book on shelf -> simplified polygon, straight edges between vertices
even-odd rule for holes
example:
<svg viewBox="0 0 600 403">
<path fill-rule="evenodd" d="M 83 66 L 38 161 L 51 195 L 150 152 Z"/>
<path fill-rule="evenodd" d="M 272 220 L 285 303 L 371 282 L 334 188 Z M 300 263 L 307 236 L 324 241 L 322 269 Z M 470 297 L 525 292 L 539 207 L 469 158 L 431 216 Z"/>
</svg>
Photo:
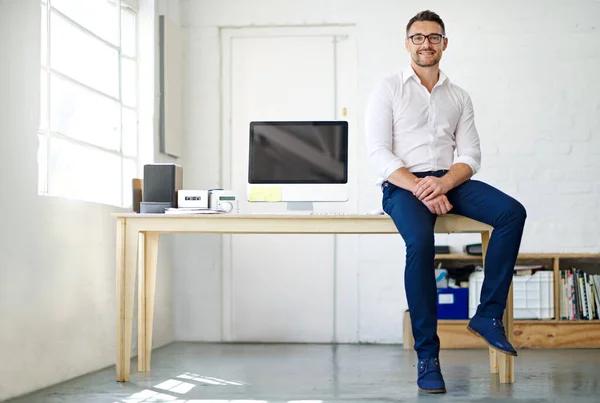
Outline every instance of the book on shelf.
<svg viewBox="0 0 600 403">
<path fill-rule="evenodd" d="M 600 275 L 587 273 L 577 268 L 574 267 L 560 271 L 560 318 L 568 320 L 596 320 L 600 319 Z"/>
</svg>

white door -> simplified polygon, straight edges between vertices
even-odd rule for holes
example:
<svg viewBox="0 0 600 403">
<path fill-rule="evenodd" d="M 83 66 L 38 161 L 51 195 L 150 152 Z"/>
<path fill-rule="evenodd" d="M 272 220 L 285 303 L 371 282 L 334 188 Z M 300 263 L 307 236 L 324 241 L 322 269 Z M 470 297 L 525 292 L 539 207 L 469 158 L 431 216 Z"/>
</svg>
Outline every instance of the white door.
<svg viewBox="0 0 600 403">
<path fill-rule="evenodd" d="M 249 28 L 224 30 L 222 34 L 223 74 L 223 186 L 235 190 L 240 197 L 240 213 L 285 211 L 286 205 L 282 203 L 250 203 L 245 200 L 248 172 L 249 122 L 260 120 L 348 120 L 351 137 L 355 130 L 355 121 L 344 113 L 355 105 L 356 71 L 355 43 L 349 27 L 312 27 L 308 28 Z M 335 340 L 336 288 L 336 235 L 233 235 L 224 238 L 223 270 L 224 276 L 223 291 L 224 341 L 330 342 Z M 351 201 L 344 203 L 329 203 L 315 204 L 315 211 L 356 211 L 355 184 L 350 184 Z M 354 171 L 356 152 L 352 143 L 349 153 L 349 178 L 355 178 Z"/>
</svg>

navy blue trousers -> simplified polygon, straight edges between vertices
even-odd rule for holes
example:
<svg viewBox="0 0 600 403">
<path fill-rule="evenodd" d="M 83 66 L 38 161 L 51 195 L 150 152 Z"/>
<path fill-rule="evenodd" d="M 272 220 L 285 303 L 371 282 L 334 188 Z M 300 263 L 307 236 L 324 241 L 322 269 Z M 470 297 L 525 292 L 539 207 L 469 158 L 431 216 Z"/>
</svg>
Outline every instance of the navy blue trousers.
<svg viewBox="0 0 600 403">
<path fill-rule="evenodd" d="M 434 269 L 434 227 L 437 215 L 430 212 L 423 202 L 411 193 L 388 182 L 384 182 L 382 204 L 383 209 L 392 219 L 406 245 L 405 287 L 415 343 L 414 347 L 419 358 L 438 357 L 440 344 L 437 332 L 437 292 Z M 520 246 L 526 215 L 524 206 L 513 198 L 497 189 L 481 181 L 471 179 L 449 191 L 446 195 L 453 208 L 449 213 L 462 215 L 490 225 L 494 228 L 489 243 L 484 264 L 485 275 L 482 287 L 480 301 L 476 314 L 482 317 L 501 318 L 503 314 L 516 260 Z M 442 177 L 447 171 L 414 173 L 418 178 L 432 175 Z"/>
</svg>

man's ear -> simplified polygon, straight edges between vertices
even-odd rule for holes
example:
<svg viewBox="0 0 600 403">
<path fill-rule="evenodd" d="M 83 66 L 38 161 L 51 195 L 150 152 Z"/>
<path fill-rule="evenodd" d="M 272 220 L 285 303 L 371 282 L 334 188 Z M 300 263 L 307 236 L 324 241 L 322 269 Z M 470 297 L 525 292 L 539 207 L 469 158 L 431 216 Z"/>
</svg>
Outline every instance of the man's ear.
<svg viewBox="0 0 600 403">
<path fill-rule="evenodd" d="M 407 52 L 410 52 L 409 47 L 409 39 L 407 38 L 405 38 L 405 48 Z"/>
<path fill-rule="evenodd" d="M 443 39 L 444 44 L 443 46 L 443 50 L 444 52 L 447 48 L 448 44 L 448 39 L 447 37 Z"/>
</svg>

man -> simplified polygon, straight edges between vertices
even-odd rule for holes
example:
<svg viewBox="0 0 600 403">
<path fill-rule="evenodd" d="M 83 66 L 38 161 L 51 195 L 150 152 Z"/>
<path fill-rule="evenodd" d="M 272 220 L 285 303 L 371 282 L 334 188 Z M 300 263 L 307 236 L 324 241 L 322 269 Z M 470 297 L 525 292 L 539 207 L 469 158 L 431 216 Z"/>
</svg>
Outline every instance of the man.
<svg viewBox="0 0 600 403">
<path fill-rule="evenodd" d="M 366 134 L 369 157 L 382 179 L 382 207 L 394 222 L 406 245 L 405 285 L 418 361 L 418 389 L 425 392 L 444 393 L 446 389 L 439 362 L 440 343 L 437 334 L 437 293 L 434 272 L 434 225 L 438 214 L 452 213 L 462 215 L 491 225 L 494 229 L 488 246 L 485 263 L 485 275 L 480 302 L 475 315 L 469 322 L 468 329 L 485 340 L 491 346 L 506 354 L 518 355 L 506 338 L 502 318 L 526 219 L 526 212 L 522 204 L 494 187 L 471 178 L 480 168 L 481 157 L 478 133 L 475 125 L 472 102 L 468 93 L 451 82 L 440 69 L 439 65 L 442 55 L 448 45 L 444 23 L 436 13 L 423 10 L 409 21 L 406 30 L 405 46 L 411 57 L 410 66 L 403 71 L 381 81 L 371 94 L 366 111 Z"/>
</svg>

